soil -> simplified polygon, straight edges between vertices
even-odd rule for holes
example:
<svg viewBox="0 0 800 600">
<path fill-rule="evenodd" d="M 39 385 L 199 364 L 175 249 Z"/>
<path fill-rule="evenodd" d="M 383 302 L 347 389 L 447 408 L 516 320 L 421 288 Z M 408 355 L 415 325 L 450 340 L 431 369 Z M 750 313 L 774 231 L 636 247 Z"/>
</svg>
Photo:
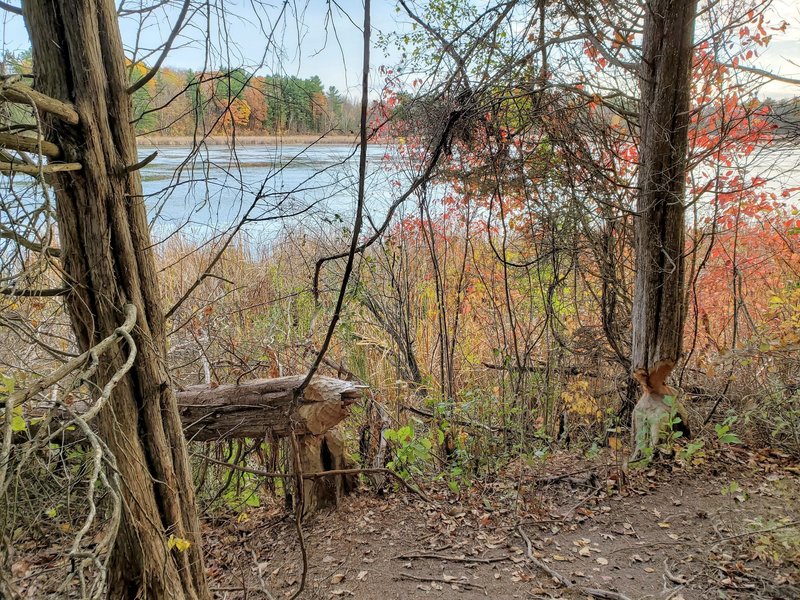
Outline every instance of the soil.
<svg viewBox="0 0 800 600">
<path fill-rule="evenodd" d="M 308 561 L 307 583 L 300 598 L 409 599 L 548 598 L 591 598 L 584 588 L 594 588 L 593 596 L 615 599 L 800 598 L 800 469 L 787 456 L 766 449 L 758 452 L 729 448 L 688 468 L 663 462 L 650 469 L 631 470 L 624 476 L 610 455 L 589 461 L 570 453 L 557 454 L 537 468 L 515 463 L 488 483 L 474 483 L 456 495 L 442 485 L 440 489 L 426 489 L 426 501 L 404 490 L 380 496 L 367 489 L 349 498 L 336 510 L 315 515 L 302 524 Z M 276 508 L 254 510 L 235 520 L 204 524 L 211 584 L 216 598 L 291 598 L 301 581 L 302 559 L 293 517 Z M 562 576 L 567 585 L 557 582 L 540 565 Z M 530 553 L 520 530 L 530 539 Z"/>
</svg>

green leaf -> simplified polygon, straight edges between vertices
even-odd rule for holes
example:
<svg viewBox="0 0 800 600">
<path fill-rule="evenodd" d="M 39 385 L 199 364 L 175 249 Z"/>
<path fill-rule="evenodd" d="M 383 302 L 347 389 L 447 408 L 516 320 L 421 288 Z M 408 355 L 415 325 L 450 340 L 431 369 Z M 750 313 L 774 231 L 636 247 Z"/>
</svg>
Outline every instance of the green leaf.
<svg viewBox="0 0 800 600">
<path fill-rule="evenodd" d="M 11 428 L 12 432 L 17 432 L 24 431 L 28 428 L 26 422 L 23 417 L 16 415 L 12 417 L 11 424 Z"/>
</svg>

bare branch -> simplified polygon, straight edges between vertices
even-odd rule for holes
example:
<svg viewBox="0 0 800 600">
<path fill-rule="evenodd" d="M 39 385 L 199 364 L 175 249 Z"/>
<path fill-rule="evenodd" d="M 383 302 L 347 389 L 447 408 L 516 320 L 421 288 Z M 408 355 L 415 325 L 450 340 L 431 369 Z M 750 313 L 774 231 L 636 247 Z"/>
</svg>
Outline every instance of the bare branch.
<svg viewBox="0 0 800 600">
<path fill-rule="evenodd" d="M 0 99 L 4 99 L 8 101 L 34 105 L 39 111 L 53 114 L 69 124 L 76 125 L 79 123 L 79 116 L 77 112 L 71 104 L 57 100 L 18 83 L 8 82 L 0 86 Z"/>
<path fill-rule="evenodd" d="M 36 175 L 60 172 L 77 171 L 82 169 L 81 163 L 53 163 L 39 166 L 14 162 L 0 162 L 0 172 L 17 172 L 32 175 Z"/>
<path fill-rule="evenodd" d="M 0 1 L 0 9 L 3 9 L 16 15 L 22 15 L 22 8 L 14 6 L 4 1 Z"/>
<path fill-rule="evenodd" d="M 0 147 L 8 149 L 39 153 L 50 158 L 58 158 L 61 154 L 60 148 L 54 143 L 29 136 L 16 135 L 7 133 L 0 133 Z"/>
<path fill-rule="evenodd" d="M 171 33 L 164 44 L 163 51 L 150 71 L 144 76 L 138 80 L 128 88 L 127 92 L 131 95 L 148 83 L 157 73 L 171 49 L 172 45 L 183 26 L 183 23 L 192 0 L 184 0 L 183 6 Z"/>
</svg>

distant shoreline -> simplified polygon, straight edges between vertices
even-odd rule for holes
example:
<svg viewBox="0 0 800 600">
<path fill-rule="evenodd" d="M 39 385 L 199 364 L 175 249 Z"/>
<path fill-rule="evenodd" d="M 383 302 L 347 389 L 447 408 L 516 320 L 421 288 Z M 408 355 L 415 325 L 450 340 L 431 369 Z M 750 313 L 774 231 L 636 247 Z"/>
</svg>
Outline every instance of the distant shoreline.
<svg viewBox="0 0 800 600">
<path fill-rule="evenodd" d="M 246 135 L 236 136 L 235 141 L 236 145 L 261 145 L 276 146 L 321 144 L 334 145 L 356 145 L 359 136 L 354 135 L 327 135 L 323 137 L 316 135 L 253 136 Z M 190 146 L 196 142 L 192 136 L 141 136 L 136 139 L 139 146 L 157 147 L 162 146 Z M 203 142 L 208 145 L 232 145 L 232 138 L 228 136 L 207 136 Z"/>
</svg>

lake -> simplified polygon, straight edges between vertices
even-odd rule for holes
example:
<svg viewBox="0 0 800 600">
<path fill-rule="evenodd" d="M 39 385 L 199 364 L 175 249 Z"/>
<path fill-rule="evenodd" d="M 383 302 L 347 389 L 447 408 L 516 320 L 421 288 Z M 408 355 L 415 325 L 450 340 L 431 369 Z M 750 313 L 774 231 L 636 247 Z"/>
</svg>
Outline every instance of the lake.
<svg viewBox="0 0 800 600">
<path fill-rule="evenodd" d="M 319 144 L 312 147 L 300 146 L 243 145 L 233 151 L 225 146 L 210 146 L 189 157 L 191 148 L 167 146 L 159 149 L 157 158 L 142 170 L 143 190 L 156 236 L 160 237 L 179 229 L 188 237 L 201 239 L 227 230 L 245 219 L 243 230 L 253 238 L 272 237 L 280 230 L 301 225 L 310 230 L 329 230 L 333 227 L 350 227 L 357 196 L 358 151 L 352 146 Z M 370 218 L 377 220 L 384 219 L 389 202 L 408 186 L 397 184 L 409 180 L 402 172 L 393 147 L 369 145 L 368 153 L 365 207 Z M 154 150 L 150 147 L 141 147 L 138 153 L 142 159 Z"/>
<path fill-rule="evenodd" d="M 163 238 L 179 229 L 186 237 L 198 241 L 223 233 L 244 219 L 243 233 L 252 243 L 268 242 L 281 232 L 300 226 L 312 233 L 349 236 L 357 194 L 358 153 L 353 146 L 317 144 L 311 147 L 300 145 L 242 145 L 233 151 L 225 146 L 210 146 L 191 156 L 189 147 L 167 146 L 160 148 L 157 158 L 142 170 L 143 187 L 156 238 Z M 365 210 L 368 218 L 376 222 L 383 221 L 389 203 L 405 190 L 415 174 L 405 172 L 393 146 L 369 145 L 368 155 Z M 742 169 L 750 178 L 757 175 L 768 179 L 768 190 L 775 191 L 800 187 L 800 149 L 795 146 L 776 144 L 759 150 L 733 169 Z M 154 150 L 143 146 L 139 151 L 142 158 Z M 787 201 L 797 206 L 797 192 Z M 442 193 L 444 186 L 435 186 L 435 193 Z"/>
</svg>

